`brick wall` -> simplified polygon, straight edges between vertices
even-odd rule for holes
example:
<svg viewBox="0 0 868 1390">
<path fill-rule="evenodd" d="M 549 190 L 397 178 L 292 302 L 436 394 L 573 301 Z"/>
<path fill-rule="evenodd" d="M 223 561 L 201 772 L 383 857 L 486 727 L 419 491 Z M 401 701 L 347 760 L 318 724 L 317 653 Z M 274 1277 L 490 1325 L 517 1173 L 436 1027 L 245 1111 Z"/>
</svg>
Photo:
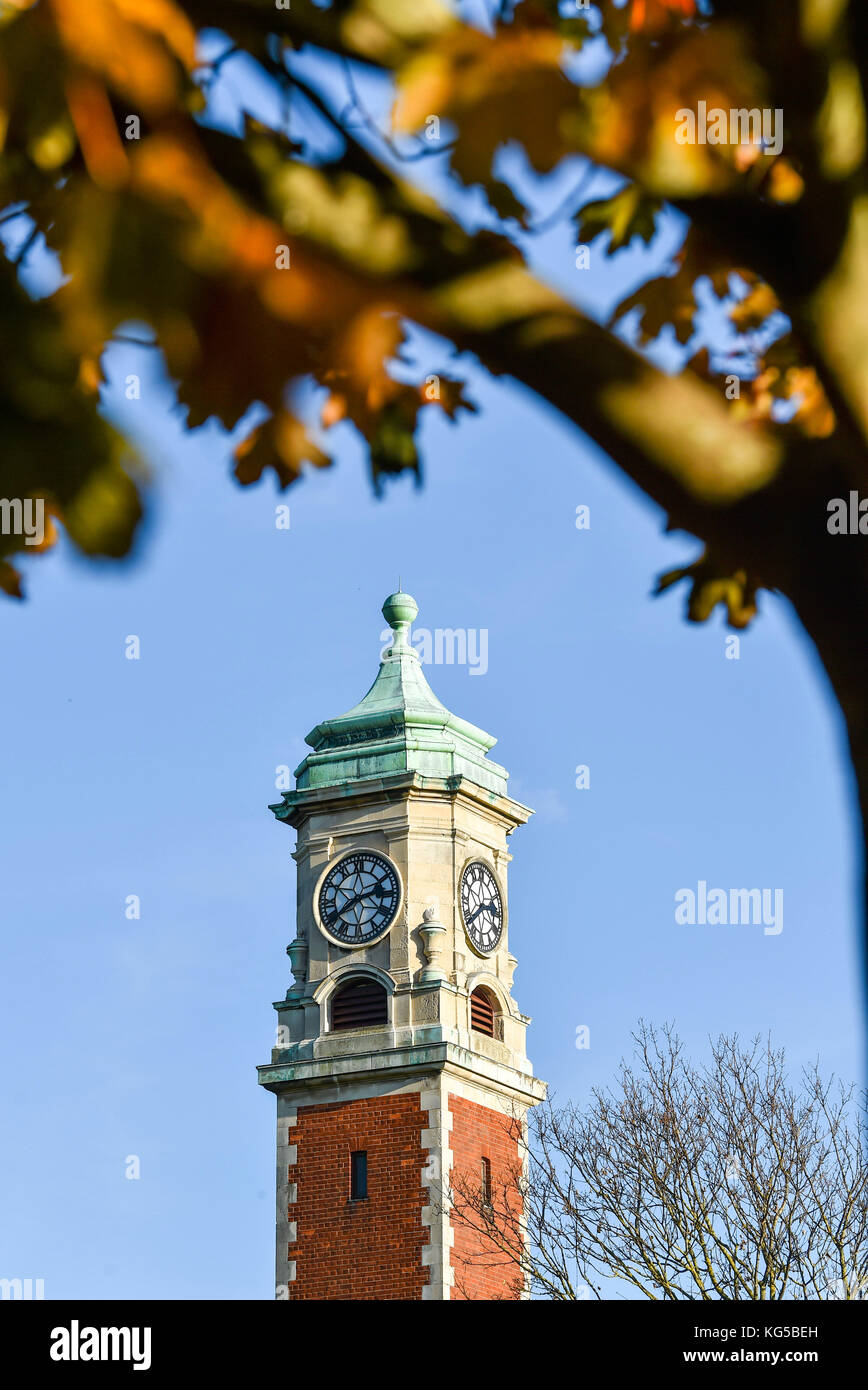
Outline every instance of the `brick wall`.
<svg viewBox="0 0 868 1390">
<path fill-rule="evenodd" d="M 429 1230 L 421 1225 L 421 1211 L 429 1196 L 420 1184 L 427 1153 L 421 1143 L 421 1131 L 428 1123 L 417 1093 L 300 1107 L 289 1140 L 297 1146 L 297 1162 L 289 1168 L 289 1181 L 297 1183 L 297 1199 L 287 1213 L 297 1224 L 297 1240 L 289 1248 L 289 1258 L 296 1260 L 296 1279 L 288 1287 L 289 1300 L 420 1300 L 429 1275 L 422 1264 L 421 1249 L 429 1240 Z M 368 1152 L 368 1199 L 350 1202 L 350 1154 L 357 1149 Z"/>
<path fill-rule="evenodd" d="M 467 1200 L 461 1193 L 481 1190 L 483 1156 L 490 1162 L 492 1192 L 495 1208 L 503 1203 L 507 1187 L 514 1191 L 514 1176 L 519 1160 L 519 1148 L 512 1122 L 502 1114 L 452 1094 L 449 1098 L 449 1108 L 453 1118 L 450 1142 L 453 1158 L 453 1181 L 456 1191 L 456 1206 L 452 1221 L 454 1236 L 451 1259 L 456 1281 L 450 1297 L 455 1300 L 517 1300 L 521 1294 L 521 1281 L 515 1263 L 499 1251 L 495 1245 L 461 1218 L 461 1209 Z M 511 1211 L 517 1215 L 521 1208 L 517 1191 L 514 1199 L 508 1198 Z"/>
</svg>

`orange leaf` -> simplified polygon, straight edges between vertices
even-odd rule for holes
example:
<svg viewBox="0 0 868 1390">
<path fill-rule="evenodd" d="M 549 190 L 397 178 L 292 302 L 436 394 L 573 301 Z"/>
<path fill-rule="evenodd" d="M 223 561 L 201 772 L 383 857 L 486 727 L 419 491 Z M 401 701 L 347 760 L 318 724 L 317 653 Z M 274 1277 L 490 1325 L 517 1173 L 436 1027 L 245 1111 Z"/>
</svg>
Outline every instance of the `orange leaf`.
<svg viewBox="0 0 868 1390">
<path fill-rule="evenodd" d="M 61 41 L 76 64 L 100 76 L 113 88 L 131 98 L 143 112 L 163 113 L 175 105 L 181 92 L 183 69 L 190 71 L 195 63 L 195 30 L 183 12 L 170 0 L 54 0 L 49 1 Z"/>
<path fill-rule="evenodd" d="M 281 491 L 301 476 L 303 464 L 307 462 L 316 467 L 327 467 L 332 461 L 312 440 L 304 424 L 288 411 L 282 410 L 255 430 L 235 450 L 236 465 L 235 476 L 242 485 L 248 485 L 259 480 L 265 468 L 272 468 L 277 475 Z"/>
<path fill-rule="evenodd" d="M 635 32 L 644 29 L 652 32 L 661 29 L 673 19 L 689 19 L 696 13 L 696 0 L 632 0 L 632 8 L 630 20 L 630 29 Z"/>
</svg>

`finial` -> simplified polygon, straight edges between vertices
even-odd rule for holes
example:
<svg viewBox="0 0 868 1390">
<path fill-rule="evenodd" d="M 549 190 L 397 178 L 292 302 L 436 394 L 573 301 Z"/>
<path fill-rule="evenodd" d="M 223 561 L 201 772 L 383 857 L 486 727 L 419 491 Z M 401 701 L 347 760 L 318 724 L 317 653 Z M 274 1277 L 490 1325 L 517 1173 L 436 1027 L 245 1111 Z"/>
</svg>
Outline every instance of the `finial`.
<svg viewBox="0 0 868 1390">
<path fill-rule="evenodd" d="M 410 626 L 418 614 L 418 607 L 411 595 L 403 593 L 400 589 L 386 598 L 382 607 L 383 615 L 395 635 L 395 641 L 393 645 L 402 646 L 407 645 L 407 636 Z"/>
</svg>

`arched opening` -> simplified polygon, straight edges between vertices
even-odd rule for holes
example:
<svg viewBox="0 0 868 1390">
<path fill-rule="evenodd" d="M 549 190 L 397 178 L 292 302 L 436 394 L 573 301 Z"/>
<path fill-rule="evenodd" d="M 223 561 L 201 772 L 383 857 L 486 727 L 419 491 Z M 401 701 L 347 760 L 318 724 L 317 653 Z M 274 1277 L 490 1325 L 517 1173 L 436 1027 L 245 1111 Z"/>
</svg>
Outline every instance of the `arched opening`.
<svg viewBox="0 0 868 1390">
<path fill-rule="evenodd" d="M 496 1001 L 488 990 L 478 986 L 472 993 L 470 997 L 471 1013 L 471 1029 L 492 1038 L 496 1036 L 496 1021 L 499 1011 Z"/>
<path fill-rule="evenodd" d="M 338 989 L 331 1000 L 331 1031 L 356 1029 L 388 1023 L 388 995 L 383 985 L 367 977 L 357 977 Z"/>
</svg>

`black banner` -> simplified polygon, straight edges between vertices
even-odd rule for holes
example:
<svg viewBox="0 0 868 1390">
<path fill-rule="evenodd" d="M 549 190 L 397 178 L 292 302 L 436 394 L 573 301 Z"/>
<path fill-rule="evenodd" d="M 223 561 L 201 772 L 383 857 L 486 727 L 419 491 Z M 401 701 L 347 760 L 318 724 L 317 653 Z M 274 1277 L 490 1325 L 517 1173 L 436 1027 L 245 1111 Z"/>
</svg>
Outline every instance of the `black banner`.
<svg viewBox="0 0 868 1390">
<path fill-rule="evenodd" d="M 503 1317 L 504 1348 L 514 1348 L 523 1334 L 547 1339 L 536 1348 L 563 1351 L 566 1337 L 583 1365 L 587 1356 L 597 1353 L 613 1376 L 625 1371 L 668 1372 L 678 1365 L 701 1379 L 710 1367 L 762 1366 L 771 1371 L 807 1366 L 825 1377 L 850 1365 L 861 1352 L 865 1338 L 864 1303 L 652 1303 L 632 1302 L 580 1302 L 575 1305 L 465 1303 L 440 1312 L 429 1306 L 401 1305 L 402 1335 L 441 1336 L 450 1327 L 466 1329 L 463 1319 L 471 1310 L 477 1335 L 497 1334 Z M 282 1302 L 93 1302 L 83 1301 L 10 1302 L 0 1305 L 0 1330 L 5 1359 L 14 1358 L 24 1368 L 57 1377 L 97 1374 L 100 1368 L 133 1375 L 218 1372 L 245 1360 L 252 1370 L 288 1375 L 307 1339 L 314 1337 L 320 1320 L 309 1303 L 302 1310 Z M 308 1343 L 307 1356 L 316 1344 L 332 1370 L 343 1356 L 357 1358 L 359 1343 L 346 1341 L 346 1331 L 357 1329 L 367 1340 L 383 1321 L 367 1303 L 320 1304 L 332 1325 L 337 1319 L 343 1333 L 336 1341 Z"/>
</svg>

